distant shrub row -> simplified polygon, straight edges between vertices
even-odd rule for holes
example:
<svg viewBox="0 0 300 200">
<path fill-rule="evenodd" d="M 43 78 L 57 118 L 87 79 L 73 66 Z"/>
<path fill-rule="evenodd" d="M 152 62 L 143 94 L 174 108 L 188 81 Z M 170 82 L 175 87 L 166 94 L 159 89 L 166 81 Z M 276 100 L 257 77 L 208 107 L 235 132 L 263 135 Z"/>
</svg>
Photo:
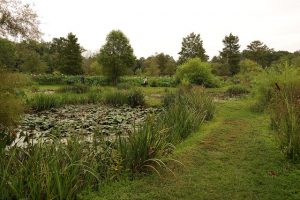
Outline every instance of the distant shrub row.
<svg viewBox="0 0 300 200">
<path fill-rule="evenodd" d="M 41 85 L 51 85 L 68 84 L 72 84 L 81 83 L 83 77 L 79 76 L 75 76 L 55 75 L 36 75 L 38 76 L 33 76 L 32 79 L 36 82 Z M 178 85 L 178 81 L 173 77 L 150 77 L 149 76 L 148 81 L 149 86 L 154 87 L 174 87 Z M 109 85 L 109 79 L 103 76 L 85 76 L 84 79 L 85 84 L 90 85 L 97 85 L 102 86 Z M 143 78 L 145 77 L 133 76 L 127 77 L 121 77 L 120 80 L 120 84 L 127 84 L 131 86 L 140 86 L 143 82 Z"/>
</svg>

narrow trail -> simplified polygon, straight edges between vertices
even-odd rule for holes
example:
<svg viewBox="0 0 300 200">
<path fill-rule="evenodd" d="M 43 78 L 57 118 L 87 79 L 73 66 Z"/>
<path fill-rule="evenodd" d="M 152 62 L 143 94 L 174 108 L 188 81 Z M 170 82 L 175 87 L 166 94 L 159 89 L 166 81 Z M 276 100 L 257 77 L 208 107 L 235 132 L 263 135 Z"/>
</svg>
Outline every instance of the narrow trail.
<svg viewBox="0 0 300 200">
<path fill-rule="evenodd" d="M 238 100 L 219 104 L 217 116 L 213 121 L 206 124 L 195 134 L 178 146 L 175 155 L 185 166 L 175 170 L 176 177 L 168 175 L 164 178 L 160 178 L 156 175 L 129 182 L 119 183 L 106 189 L 104 194 L 91 198 L 100 199 L 168 199 L 172 200 L 177 199 L 187 199 L 191 200 L 198 199 L 274 199 L 282 200 L 289 199 L 300 199 L 300 167 L 289 162 L 280 151 L 275 140 L 275 135 L 270 131 L 268 117 L 262 114 L 256 114 L 250 111 L 248 100 Z"/>
</svg>

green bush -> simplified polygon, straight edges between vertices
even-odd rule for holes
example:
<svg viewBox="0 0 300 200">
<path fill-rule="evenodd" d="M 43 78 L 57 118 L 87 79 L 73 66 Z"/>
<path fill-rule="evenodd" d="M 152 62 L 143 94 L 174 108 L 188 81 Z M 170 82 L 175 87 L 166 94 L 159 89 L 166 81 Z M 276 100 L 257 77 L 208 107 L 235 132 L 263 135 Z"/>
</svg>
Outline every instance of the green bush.
<svg viewBox="0 0 300 200">
<path fill-rule="evenodd" d="M 128 92 L 128 104 L 132 107 L 143 106 L 145 103 L 144 95 L 141 90 L 133 89 Z"/>
<path fill-rule="evenodd" d="M 227 89 L 225 93 L 229 96 L 231 97 L 240 96 L 244 94 L 247 94 L 251 92 L 244 86 L 240 85 L 233 85 L 231 86 Z"/>
<path fill-rule="evenodd" d="M 219 83 L 218 82 L 217 78 L 211 73 L 211 68 L 210 64 L 206 62 L 201 62 L 200 58 L 193 58 L 195 59 L 191 59 L 186 63 L 178 67 L 176 74 L 177 78 L 182 81 L 183 80 L 187 80 L 191 83 L 193 84 L 202 85 L 209 88 L 213 87 L 217 87 Z"/>
</svg>

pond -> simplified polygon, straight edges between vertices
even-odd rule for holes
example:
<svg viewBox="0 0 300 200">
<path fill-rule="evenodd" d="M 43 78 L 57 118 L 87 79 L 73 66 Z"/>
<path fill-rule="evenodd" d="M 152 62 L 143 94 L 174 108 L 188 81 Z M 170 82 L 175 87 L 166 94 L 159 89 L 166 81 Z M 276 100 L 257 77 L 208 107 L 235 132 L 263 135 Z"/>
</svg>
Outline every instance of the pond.
<svg viewBox="0 0 300 200">
<path fill-rule="evenodd" d="M 127 106 L 117 107 L 109 107 L 109 106 L 90 104 L 92 105 L 70 105 L 62 108 L 54 109 L 37 113 L 26 114 L 18 127 L 13 131 L 17 138 L 15 142 L 19 146 L 24 145 L 24 140 L 29 139 L 36 143 L 38 138 L 47 138 L 54 135 L 58 137 L 65 138 L 73 134 L 79 134 L 88 137 L 90 137 L 95 134 L 100 134 L 105 136 L 110 139 L 115 138 L 117 134 L 125 135 L 133 131 L 134 127 L 137 127 L 146 120 L 147 115 L 161 113 L 161 108 L 155 108 L 151 107 L 147 108 L 142 107 L 132 108 Z"/>
</svg>

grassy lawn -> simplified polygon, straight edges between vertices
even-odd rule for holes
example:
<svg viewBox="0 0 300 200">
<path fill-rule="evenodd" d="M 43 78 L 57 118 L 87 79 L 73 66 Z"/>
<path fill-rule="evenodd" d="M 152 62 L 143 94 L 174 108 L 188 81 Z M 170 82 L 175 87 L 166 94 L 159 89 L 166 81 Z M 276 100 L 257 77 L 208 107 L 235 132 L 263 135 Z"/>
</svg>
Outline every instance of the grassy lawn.
<svg viewBox="0 0 300 200">
<path fill-rule="evenodd" d="M 269 121 L 267 116 L 263 114 L 256 114 L 250 111 L 249 106 L 250 102 L 246 99 L 219 103 L 218 107 L 216 117 L 213 121 L 203 126 L 200 130 L 178 146 L 174 154 L 175 158 L 183 163 L 185 167 L 175 167 L 176 178 L 172 175 L 168 174 L 163 175 L 162 178 L 155 174 L 132 181 L 126 180 L 103 187 L 101 193 L 85 195 L 85 199 L 129 199 L 163 199 L 167 200 L 182 199 L 271 199 L 276 199 L 280 200 L 287 199 L 300 199 L 300 166 L 290 163 L 281 152 L 275 139 L 275 136 L 269 128 Z"/>
</svg>

